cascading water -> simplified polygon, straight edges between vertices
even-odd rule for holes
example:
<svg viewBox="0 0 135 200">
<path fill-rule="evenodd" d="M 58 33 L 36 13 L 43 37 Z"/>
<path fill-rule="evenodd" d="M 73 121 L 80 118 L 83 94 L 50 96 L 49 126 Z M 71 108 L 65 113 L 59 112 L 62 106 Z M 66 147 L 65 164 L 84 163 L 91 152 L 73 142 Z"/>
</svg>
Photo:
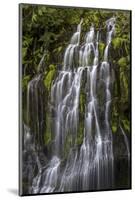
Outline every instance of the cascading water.
<svg viewBox="0 0 135 200">
<path fill-rule="evenodd" d="M 104 52 L 104 57 L 102 62 L 99 62 L 99 36 L 100 32 L 96 32 L 93 25 L 90 27 L 90 31 L 86 34 L 85 41 L 83 45 L 80 44 L 81 39 L 81 25 L 83 21 L 82 19 L 77 28 L 77 32 L 73 35 L 69 44 L 65 52 L 64 59 L 63 70 L 59 71 L 57 76 L 51 88 L 51 99 L 50 103 L 53 109 L 54 114 L 53 129 L 54 140 L 53 145 L 52 155 L 48 163 L 42 166 L 38 160 L 38 172 L 32 181 L 32 185 L 30 188 L 30 193 L 46 193 L 59 192 L 82 191 L 106 189 L 110 189 L 113 188 L 114 167 L 113 140 L 109 120 L 110 107 L 111 103 L 111 87 L 113 83 L 112 73 L 112 69 L 109 63 L 108 53 L 115 27 L 115 18 L 111 18 L 106 22 L 107 32 L 106 46 Z M 33 134 L 34 136 L 33 148 L 36 149 L 36 143 L 40 144 L 42 147 L 44 115 L 43 110 L 43 98 L 39 95 L 43 92 L 43 88 L 39 89 L 42 84 L 42 74 L 38 74 L 34 79 L 29 82 L 28 86 L 27 103 L 28 111 L 27 116 L 31 129 L 25 127 L 26 136 L 26 140 L 31 138 Z M 82 131 L 83 138 L 80 146 L 76 144 L 78 132 L 79 132 L 79 105 L 82 82 L 85 76 L 85 89 L 86 101 L 84 117 L 84 128 Z M 65 157 L 65 145 L 67 141 L 67 138 L 70 138 L 69 147 Z M 103 105 L 100 105 L 100 88 L 103 93 L 102 98 Z M 127 140 L 123 131 L 122 132 L 127 146 Z M 29 98 L 32 98 L 32 105 L 30 106 Z M 40 109 L 38 105 L 39 100 L 41 105 Z M 39 109 L 42 111 L 39 117 Z M 37 113 L 36 114 L 32 119 L 33 113 Z M 103 88 L 101 88 L 100 83 L 102 83 Z M 128 145 L 126 150 L 129 151 Z"/>
<path fill-rule="evenodd" d="M 123 135 L 126 147 L 128 158 L 128 163 L 130 160 L 130 149 L 128 139 L 121 125 L 120 124 L 120 128 Z"/>
</svg>

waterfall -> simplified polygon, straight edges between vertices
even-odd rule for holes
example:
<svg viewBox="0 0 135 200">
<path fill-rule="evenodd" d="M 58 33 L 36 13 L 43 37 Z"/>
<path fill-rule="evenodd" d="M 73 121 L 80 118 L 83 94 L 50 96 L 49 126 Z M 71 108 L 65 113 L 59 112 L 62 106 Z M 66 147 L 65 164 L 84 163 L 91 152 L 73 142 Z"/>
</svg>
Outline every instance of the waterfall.
<svg viewBox="0 0 135 200">
<path fill-rule="evenodd" d="M 108 116 L 111 99 L 111 93 L 109 89 L 110 83 L 110 72 L 109 74 L 110 67 L 107 61 L 108 57 L 108 48 L 111 41 L 112 30 L 114 29 L 114 24 L 111 23 L 113 29 L 109 30 L 108 26 L 110 26 L 110 21 L 108 22 L 107 31 L 108 29 L 107 35 L 109 35 L 106 46 L 104 60 L 101 64 L 101 75 L 100 79 L 104 78 L 106 92 L 105 105 L 105 121 L 106 129 L 104 134 L 102 134 L 99 121 L 98 112 L 98 100 L 96 94 L 96 86 L 98 69 L 99 67 L 98 63 L 99 57 L 98 59 L 99 54 L 98 49 L 98 31 L 97 36 L 96 46 L 93 44 L 95 43 L 94 38 L 95 38 L 94 27 L 92 26 L 86 36 L 86 40 L 85 45 L 81 48 L 80 53 L 80 60 L 82 65 L 78 69 L 82 71 L 86 69 L 87 75 L 87 86 L 89 89 L 87 96 L 86 108 L 85 117 L 84 138 L 79 152 L 73 153 L 72 150 L 67 161 L 66 168 L 63 174 L 61 184 L 59 191 L 70 191 L 96 189 L 102 189 L 109 188 L 113 187 L 113 153 L 112 134 L 110 129 Z M 89 59 L 92 53 L 94 54 L 94 60 L 92 66 L 89 65 Z M 95 125 L 95 135 L 92 139 L 92 126 L 93 122 Z M 77 93 L 80 89 L 80 83 L 78 84 Z M 80 77 L 83 76 L 81 72 Z M 74 122 L 74 120 L 71 121 Z"/>
<path fill-rule="evenodd" d="M 52 148 L 52 154 L 49 159 L 47 164 L 43 166 L 39 163 L 38 172 L 33 179 L 30 189 L 30 193 L 41 193 L 64 192 L 97 190 L 106 189 L 113 189 L 114 168 L 113 139 L 110 124 L 110 119 L 109 115 L 112 97 L 111 88 L 113 83 L 112 76 L 112 69 L 109 62 L 109 52 L 110 46 L 115 29 L 115 19 L 114 17 L 106 21 L 107 32 L 106 37 L 106 47 L 105 45 L 103 60 L 100 62 L 99 41 L 99 36 L 100 32 L 95 30 L 94 25 L 91 26 L 88 33 L 87 32 L 82 45 L 81 40 L 81 28 L 83 21 L 82 19 L 71 39 L 70 43 L 67 47 L 64 56 L 63 69 L 59 71 L 51 87 L 51 98 L 50 103 L 54 113 L 53 124 L 54 128 L 53 129 L 54 140 Z M 27 121 L 29 128 L 25 128 L 26 136 L 26 140 L 32 138 L 34 149 L 40 150 L 40 146 L 43 147 L 43 139 L 45 118 L 44 109 L 45 104 L 43 95 L 44 91 L 42 85 L 42 74 L 40 73 L 29 82 L 27 92 Z M 82 83 L 85 76 L 84 91 L 86 96 L 86 100 L 84 118 L 84 126 L 82 132 L 82 141 L 80 145 L 76 143 L 79 130 L 80 114 L 79 106 Z M 121 127 L 128 153 L 129 156 L 129 148 L 126 136 L 122 128 Z M 68 137 L 70 139 L 67 152 L 65 152 L 65 147 Z M 102 83 L 103 87 L 102 89 L 100 83 Z M 102 95 L 102 101 L 101 100 L 100 95 Z"/>
<path fill-rule="evenodd" d="M 79 25 L 78 24 L 77 30 L 74 34 L 71 39 L 71 41 L 66 50 L 64 58 L 64 68 L 65 70 L 70 69 L 73 67 L 73 63 L 75 66 L 75 60 L 79 59 L 78 58 L 77 56 L 80 40 L 81 29 L 81 25 L 83 21 L 82 19 Z"/>
<path fill-rule="evenodd" d="M 130 159 L 130 151 L 128 139 L 121 125 L 120 124 L 120 128 L 124 138 L 124 140 L 126 147 L 128 158 L 129 161 Z"/>
</svg>

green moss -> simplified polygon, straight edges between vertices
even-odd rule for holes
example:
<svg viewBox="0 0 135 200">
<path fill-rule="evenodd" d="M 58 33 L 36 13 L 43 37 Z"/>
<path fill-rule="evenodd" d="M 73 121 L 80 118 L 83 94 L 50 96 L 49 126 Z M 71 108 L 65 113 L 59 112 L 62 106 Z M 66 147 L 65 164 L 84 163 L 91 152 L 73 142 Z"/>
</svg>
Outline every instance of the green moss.
<svg viewBox="0 0 135 200">
<path fill-rule="evenodd" d="M 49 67 L 49 71 L 48 72 L 45 76 L 44 82 L 45 86 L 48 90 L 49 91 L 51 87 L 52 82 L 54 79 L 54 78 L 56 71 L 56 67 L 54 65 L 50 65 Z"/>
<path fill-rule="evenodd" d="M 24 60 L 25 55 L 26 57 L 27 52 L 27 48 L 22 48 L 22 57 Z"/>
<path fill-rule="evenodd" d="M 69 152 L 72 146 L 73 140 L 72 135 L 71 134 L 67 134 L 64 146 L 64 150 L 63 154 L 64 152 L 64 157 L 67 158 Z"/>
<path fill-rule="evenodd" d="M 28 76 L 24 76 L 22 80 L 22 86 L 23 92 L 27 87 L 28 83 L 30 80 L 30 75 L 26 75 Z"/>
<path fill-rule="evenodd" d="M 80 105 L 80 112 L 83 113 L 85 108 L 85 95 L 86 94 L 82 93 L 80 95 L 80 103 L 79 101 Z"/>
<path fill-rule="evenodd" d="M 112 44 L 115 50 L 121 47 L 122 43 L 122 38 L 118 37 L 117 37 L 112 40 Z"/>
<path fill-rule="evenodd" d="M 117 132 L 117 124 L 113 124 L 112 128 L 112 132 L 115 133 Z"/>
<path fill-rule="evenodd" d="M 129 133 L 130 133 L 130 123 L 127 119 L 123 119 L 125 120 L 122 120 L 123 125 L 125 130 Z"/>
<path fill-rule="evenodd" d="M 100 57 L 103 57 L 105 46 L 106 45 L 102 42 L 99 42 L 99 49 Z"/>
<path fill-rule="evenodd" d="M 83 141 L 84 136 L 83 133 L 83 128 L 84 130 L 83 126 L 81 126 L 79 132 L 78 136 L 77 134 L 76 142 L 75 140 L 76 145 L 81 145 Z"/>
<path fill-rule="evenodd" d="M 49 113 L 46 113 L 46 129 L 44 135 L 44 143 L 46 146 L 50 144 L 52 140 L 51 128 L 51 124 L 50 115 Z"/>
<path fill-rule="evenodd" d="M 122 99 L 123 98 L 126 100 L 124 101 L 128 101 L 128 80 L 126 76 L 126 75 L 128 75 L 123 72 L 122 71 L 120 75 L 121 87 L 121 91 L 123 91 L 122 95 Z"/>
<path fill-rule="evenodd" d="M 126 57 L 123 57 L 118 60 L 118 65 L 123 68 L 124 67 L 128 66 L 127 65 L 127 61 Z"/>
<path fill-rule="evenodd" d="M 51 133 L 50 132 L 46 132 L 44 135 L 44 141 L 45 145 L 47 145 L 51 143 L 51 138 L 52 140 L 51 135 Z"/>
</svg>

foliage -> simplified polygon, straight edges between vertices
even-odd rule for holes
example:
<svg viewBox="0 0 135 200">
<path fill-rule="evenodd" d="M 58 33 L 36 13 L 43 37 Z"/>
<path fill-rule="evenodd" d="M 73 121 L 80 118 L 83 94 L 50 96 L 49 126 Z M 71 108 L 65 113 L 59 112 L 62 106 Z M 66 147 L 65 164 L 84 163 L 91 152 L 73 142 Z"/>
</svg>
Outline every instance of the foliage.
<svg viewBox="0 0 135 200">
<path fill-rule="evenodd" d="M 51 85 L 55 75 L 56 71 L 56 67 L 53 65 L 49 65 L 49 70 L 47 74 L 45 76 L 44 82 L 45 86 L 48 90 L 48 92 L 51 88 Z"/>
<path fill-rule="evenodd" d="M 111 60 L 113 64 L 115 73 L 115 79 L 113 91 L 114 95 L 113 95 L 115 99 L 112 104 L 112 130 L 114 133 L 116 129 L 117 131 L 119 126 L 119 121 L 123 120 L 123 124 L 125 132 L 128 133 L 130 132 L 130 68 L 131 66 L 130 59 L 130 16 L 129 12 L 124 13 L 121 11 L 116 14 L 117 18 L 116 17 L 117 22 L 116 25 L 115 36 L 113 40 L 112 41 L 112 47 L 111 56 L 112 54 Z"/>
<path fill-rule="evenodd" d="M 30 81 L 30 75 L 26 75 L 28 76 L 24 76 L 22 82 L 22 90 L 25 91 L 23 90 L 27 89 L 28 82 Z"/>
</svg>

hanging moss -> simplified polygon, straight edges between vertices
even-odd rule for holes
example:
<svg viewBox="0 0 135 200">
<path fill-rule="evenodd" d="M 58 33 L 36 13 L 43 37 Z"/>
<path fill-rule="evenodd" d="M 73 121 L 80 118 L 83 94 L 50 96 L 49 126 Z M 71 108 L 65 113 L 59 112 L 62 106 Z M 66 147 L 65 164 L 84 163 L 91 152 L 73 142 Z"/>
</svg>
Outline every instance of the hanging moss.
<svg viewBox="0 0 135 200">
<path fill-rule="evenodd" d="M 99 50 L 100 58 L 102 58 L 104 53 L 105 45 L 103 42 L 99 42 Z"/>
</svg>

